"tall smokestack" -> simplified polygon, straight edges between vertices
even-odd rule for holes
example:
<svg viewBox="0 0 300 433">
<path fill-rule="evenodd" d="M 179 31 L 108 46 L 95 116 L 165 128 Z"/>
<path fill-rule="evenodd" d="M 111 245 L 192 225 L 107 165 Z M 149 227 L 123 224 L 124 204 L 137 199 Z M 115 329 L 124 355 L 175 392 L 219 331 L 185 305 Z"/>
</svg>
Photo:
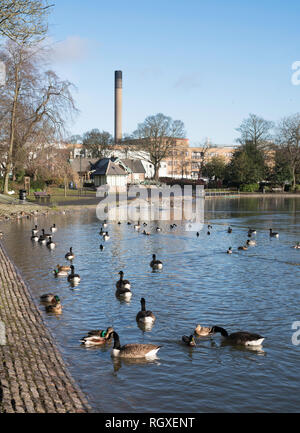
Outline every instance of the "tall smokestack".
<svg viewBox="0 0 300 433">
<path fill-rule="evenodd" d="M 122 71 L 115 71 L 115 134 L 114 132 L 115 139 L 115 143 L 116 143 L 122 140 Z"/>
</svg>

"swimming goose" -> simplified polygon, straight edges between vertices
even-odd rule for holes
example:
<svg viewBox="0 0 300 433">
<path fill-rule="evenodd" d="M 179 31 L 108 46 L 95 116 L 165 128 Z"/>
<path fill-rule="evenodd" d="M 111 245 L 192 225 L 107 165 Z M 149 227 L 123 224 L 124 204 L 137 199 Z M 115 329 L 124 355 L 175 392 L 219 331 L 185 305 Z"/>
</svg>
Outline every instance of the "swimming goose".
<svg viewBox="0 0 300 433">
<path fill-rule="evenodd" d="M 252 240 L 247 240 L 246 243 L 247 245 L 252 246 L 256 246 L 256 241 Z"/>
<path fill-rule="evenodd" d="M 156 229 L 157 232 L 160 232 L 161 230 L 160 226 L 159 228 L 158 226 Z"/>
<path fill-rule="evenodd" d="M 51 232 L 54 233 L 58 230 L 57 229 L 56 224 L 53 224 L 53 225 L 50 229 Z"/>
<path fill-rule="evenodd" d="M 127 300 L 131 298 L 132 294 L 131 290 L 130 289 L 130 283 L 128 280 L 124 280 L 123 278 L 124 274 L 123 271 L 119 271 L 120 279 L 121 280 L 117 281 L 116 286 L 117 289 L 115 293 L 116 297 L 119 297 L 127 299 Z"/>
<path fill-rule="evenodd" d="M 230 227 L 229 226 L 227 232 L 230 233 L 232 233 L 232 228 Z"/>
<path fill-rule="evenodd" d="M 102 330 L 98 331 L 90 331 L 87 336 L 84 337 L 79 341 L 83 344 L 87 346 L 91 346 L 100 345 L 104 344 L 109 341 L 114 331 L 111 327 L 106 330 L 107 331 Z"/>
<path fill-rule="evenodd" d="M 107 228 L 108 225 L 106 219 L 103 224 L 103 228 Z"/>
<path fill-rule="evenodd" d="M 150 263 L 150 267 L 152 267 L 152 269 L 162 269 L 163 267 L 163 265 L 161 261 L 157 260 L 156 261 L 156 256 L 154 253 L 152 256 L 153 260 Z"/>
<path fill-rule="evenodd" d="M 72 247 L 70 247 L 70 250 L 65 256 L 66 259 L 72 261 L 75 257 L 74 253 L 73 252 Z"/>
<path fill-rule="evenodd" d="M 50 237 L 49 240 L 46 245 L 47 245 L 48 248 L 53 249 L 56 247 L 56 244 L 52 241 L 52 237 Z"/>
<path fill-rule="evenodd" d="M 279 233 L 275 232 L 274 233 L 272 229 L 269 229 L 270 233 L 270 237 L 274 237 L 279 238 Z"/>
<path fill-rule="evenodd" d="M 38 231 L 38 227 L 36 224 L 33 230 L 32 228 L 32 233 L 36 235 L 37 234 L 39 230 Z"/>
<path fill-rule="evenodd" d="M 70 268 L 71 268 L 71 272 L 68 276 L 68 281 L 74 284 L 78 284 L 79 283 L 81 279 L 79 274 L 75 274 L 74 272 L 74 268 L 75 269 L 73 265 L 71 265 Z"/>
<path fill-rule="evenodd" d="M 140 221 L 138 221 L 138 224 L 134 225 L 134 229 L 137 230 L 139 230 L 141 226 L 140 223 Z"/>
<path fill-rule="evenodd" d="M 193 335 L 188 336 L 190 337 L 186 336 L 183 336 L 182 338 L 182 342 L 189 346 L 196 346 L 196 343 Z"/>
<path fill-rule="evenodd" d="M 40 297 L 41 302 L 45 303 L 49 303 L 54 304 L 59 301 L 60 301 L 59 297 L 53 294 L 45 294 L 41 296 Z"/>
<path fill-rule="evenodd" d="M 38 236 L 35 232 L 34 234 L 34 230 L 32 230 L 32 234 L 31 239 L 32 241 L 37 242 L 39 241 L 39 237 Z"/>
<path fill-rule="evenodd" d="M 212 333 L 221 333 L 222 336 L 226 343 L 248 346 L 260 346 L 265 338 L 258 334 L 247 332 L 241 331 L 233 333 L 229 335 L 226 330 L 222 328 L 217 326 L 213 326 L 212 329 Z"/>
<path fill-rule="evenodd" d="M 101 229 L 99 233 L 100 236 L 103 236 L 105 233 L 102 228 L 101 226 Z"/>
<path fill-rule="evenodd" d="M 53 235 L 49 234 L 45 234 L 45 231 L 46 230 L 42 229 L 42 235 L 47 239 L 48 239 Z"/>
<path fill-rule="evenodd" d="M 233 247 L 229 247 L 228 251 L 227 249 L 227 254 L 232 254 L 233 253 L 232 248 Z"/>
<path fill-rule="evenodd" d="M 146 302 L 144 298 L 141 298 L 141 311 L 139 311 L 136 317 L 136 321 L 138 322 L 147 323 L 153 323 L 156 319 L 155 315 L 150 311 L 146 311 L 146 307 L 145 306 Z"/>
<path fill-rule="evenodd" d="M 106 241 L 107 241 L 111 238 L 110 237 L 108 232 L 105 232 L 103 236 L 103 240 Z"/>
<path fill-rule="evenodd" d="M 58 299 L 54 300 L 53 304 L 48 305 L 45 307 L 46 311 L 46 312 L 51 313 L 61 314 L 62 312 L 62 307 L 61 303 L 58 297 L 57 297 Z"/>
<path fill-rule="evenodd" d="M 300 249 L 300 242 L 297 242 L 295 246 L 292 247 L 295 249 Z"/>
<path fill-rule="evenodd" d="M 47 238 L 43 235 L 45 234 L 41 234 L 39 237 L 38 242 L 44 244 L 46 244 L 47 240 Z"/>
<path fill-rule="evenodd" d="M 113 357 L 136 358 L 154 358 L 157 353 L 161 347 L 157 345 L 151 344 L 137 344 L 139 343 L 127 344 L 121 347 L 119 336 L 116 332 L 113 332 L 114 344 L 113 349 L 111 355 Z"/>
<path fill-rule="evenodd" d="M 253 229 L 249 228 L 248 233 L 248 235 L 256 234 L 257 233 L 256 229 Z"/>
<path fill-rule="evenodd" d="M 206 336 L 211 335 L 212 331 L 212 328 L 210 327 L 203 327 L 199 324 L 198 324 L 195 329 L 194 332 L 196 335 L 201 336 Z"/>
</svg>

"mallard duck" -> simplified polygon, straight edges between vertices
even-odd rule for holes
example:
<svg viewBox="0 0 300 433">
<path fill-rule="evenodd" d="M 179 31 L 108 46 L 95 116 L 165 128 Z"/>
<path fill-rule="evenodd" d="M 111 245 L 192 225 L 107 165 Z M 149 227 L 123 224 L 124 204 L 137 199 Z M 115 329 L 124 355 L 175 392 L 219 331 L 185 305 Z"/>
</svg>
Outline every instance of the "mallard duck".
<svg viewBox="0 0 300 433">
<path fill-rule="evenodd" d="M 146 311 L 146 305 L 145 307 L 146 302 L 144 298 L 141 298 L 141 309 L 136 316 L 136 320 L 137 322 L 148 323 L 153 323 L 156 319 L 155 315 L 150 311 Z"/>
<path fill-rule="evenodd" d="M 46 312 L 51 313 L 61 314 L 62 312 L 62 306 L 60 301 L 58 297 L 58 299 L 55 299 L 52 304 L 45 306 Z"/>
<path fill-rule="evenodd" d="M 212 328 L 210 327 L 203 327 L 199 324 L 198 324 L 195 329 L 194 332 L 196 335 L 201 336 L 206 336 L 211 335 L 211 332 Z"/>
<path fill-rule="evenodd" d="M 32 230 L 32 234 L 31 239 L 32 241 L 37 242 L 39 241 L 39 237 L 38 236 L 35 232 L 34 234 L 34 230 Z"/>
<path fill-rule="evenodd" d="M 105 232 L 103 236 L 103 240 L 106 241 L 107 241 L 111 238 L 110 237 L 108 232 Z"/>
<path fill-rule="evenodd" d="M 32 228 L 32 232 L 35 236 L 37 234 L 39 230 L 38 231 L 38 227 L 36 224 L 33 230 Z"/>
<path fill-rule="evenodd" d="M 227 231 L 229 234 L 232 233 L 232 228 L 230 227 L 229 226 Z"/>
<path fill-rule="evenodd" d="M 68 260 L 72 261 L 75 257 L 75 255 L 74 255 L 72 247 L 70 247 L 70 250 L 67 254 L 66 252 L 65 258 Z"/>
<path fill-rule="evenodd" d="M 57 277 L 64 277 L 68 276 L 68 272 L 63 270 L 55 269 L 53 271 L 54 276 Z"/>
<path fill-rule="evenodd" d="M 233 247 L 229 247 L 227 251 L 227 254 L 232 254 L 233 253 L 232 248 Z"/>
<path fill-rule="evenodd" d="M 186 336 L 183 336 L 182 338 L 182 342 L 189 346 L 196 346 L 196 343 L 193 335 L 188 336 L 190 337 Z"/>
<path fill-rule="evenodd" d="M 90 331 L 87 336 L 83 337 L 80 341 L 82 343 L 87 346 L 91 346 L 100 345 L 104 344 L 109 341 L 111 337 L 114 330 L 112 327 L 108 327 L 106 331 L 104 330 L 94 331 Z"/>
<path fill-rule="evenodd" d="M 270 237 L 274 237 L 279 238 L 279 233 L 275 232 L 273 232 L 273 231 L 270 227 L 269 232 L 270 230 Z"/>
<path fill-rule="evenodd" d="M 41 296 L 40 297 L 41 302 L 46 303 L 56 304 L 56 303 L 60 301 L 59 297 L 57 295 L 53 294 L 49 293 L 51 294 L 45 294 Z"/>
<path fill-rule="evenodd" d="M 246 243 L 248 246 L 256 246 L 256 241 L 252 240 L 247 240 Z"/>
<path fill-rule="evenodd" d="M 54 223 L 50 229 L 51 232 L 53 233 L 57 232 L 57 228 L 55 224 Z"/>
<path fill-rule="evenodd" d="M 137 344 L 139 343 L 127 344 L 121 347 L 119 336 L 116 332 L 113 332 L 114 344 L 111 355 L 113 357 L 136 358 L 154 358 L 159 350 L 162 346 L 151 344 Z"/>
<path fill-rule="evenodd" d="M 71 268 L 71 272 L 68 276 L 68 281 L 74 284 L 78 284 L 79 283 L 81 279 L 79 274 L 75 274 L 74 272 L 74 268 L 75 269 L 73 265 L 71 265 L 70 268 Z"/>
<path fill-rule="evenodd" d="M 248 250 L 248 247 L 246 246 L 240 246 L 239 245 L 238 250 L 244 250 L 244 251 Z"/>
<path fill-rule="evenodd" d="M 69 272 L 71 270 L 70 266 L 61 265 L 57 265 L 58 272 L 59 271 L 64 271 Z"/>
<path fill-rule="evenodd" d="M 295 246 L 292 247 L 295 249 L 300 249 L 300 242 L 297 242 Z"/>
<path fill-rule="evenodd" d="M 46 244 L 49 249 L 53 249 L 57 246 L 56 245 L 52 240 L 52 237 L 50 237 L 48 242 L 46 243 L 48 244 Z"/>
<path fill-rule="evenodd" d="M 233 333 L 229 335 L 227 331 L 226 330 L 222 328 L 217 326 L 213 326 L 212 329 L 212 333 L 221 333 L 222 336 L 224 340 L 227 343 L 238 345 L 249 346 L 259 346 L 261 345 L 265 338 L 258 334 L 247 332 L 241 331 Z"/>
<path fill-rule="evenodd" d="M 150 263 L 150 267 L 152 267 L 152 269 L 162 269 L 163 267 L 163 265 L 161 261 L 157 260 L 156 261 L 156 256 L 154 253 L 152 257 L 153 259 Z"/>
</svg>

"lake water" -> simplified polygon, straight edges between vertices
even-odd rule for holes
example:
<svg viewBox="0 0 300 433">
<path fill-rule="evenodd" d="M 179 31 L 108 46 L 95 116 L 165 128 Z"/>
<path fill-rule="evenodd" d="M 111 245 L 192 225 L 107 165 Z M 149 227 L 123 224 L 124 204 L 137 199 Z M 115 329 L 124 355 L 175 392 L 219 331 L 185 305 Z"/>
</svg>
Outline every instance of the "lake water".
<svg viewBox="0 0 300 433">
<path fill-rule="evenodd" d="M 53 252 L 40 245 L 33 245 L 30 239 L 34 220 L 23 220 L 3 226 L 5 247 L 28 283 L 45 320 L 56 340 L 71 373 L 89 399 L 94 411 L 114 412 L 297 412 L 300 407 L 300 347 L 292 344 L 292 323 L 300 320 L 299 300 L 300 250 L 291 248 L 300 238 L 300 198 L 266 198 L 215 199 L 205 201 L 205 222 L 212 225 L 211 236 L 207 236 L 207 225 L 197 238 L 195 232 L 186 232 L 180 224 L 175 230 L 170 230 L 168 222 L 162 225 L 164 231 L 146 237 L 134 231 L 133 226 L 109 224 L 110 240 L 104 244 L 106 249 L 101 253 L 99 246 L 103 242 L 98 233 L 101 226 L 93 211 L 63 215 L 42 217 L 37 220 L 38 227 L 48 229 L 54 222 L 59 229 L 54 237 L 57 247 Z M 112 344 L 98 348 L 84 348 L 79 341 L 90 329 L 102 329 L 112 325 L 120 336 L 121 344 L 133 342 L 158 344 L 163 346 L 158 353 L 158 359 L 151 362 L 125 361 L 113 361 L 111 357 Z M 198 323 L 202 325 L 219 325 L 231 332 L 242 330 L 256 332 L 266 337 L 261 350 L 257 351 L 222 345 L 219 333 L 212 338 L 197 339 L 197 346 L 193 349 L 181 343 L 181 336 L 191 334 Z M 75 272 L 81 275 L 81 284 L 73 289 L 65 278 L 55 278 L 51 272 L 57 264 L 65 264 L 64 256 L 71 245 L 75 253 Z M 140 297 L 146 298 L 146 307 L 154 312 L 157 319 L 151 331 L 143 332 L 137 325 L 135 317 L 140 308 Z M 48 315 L 39 301 L 40 295 L 52 291 L 60 296 L 64 313 L 60 317 Z M 131 284 L 133 294 L 130 304 L 120 302 L 115 296 L 115 285 L 121 269 Z M 257 229 L 257 246 L 238 252 L 237 247 L 245 243 L 249 226 Z M 164 270 L 153 273 L 149 265 L 153 252 L 164 263 Z M 270 238 L 268 228 L 281 232 L 279 239 Z M 225 254 L 229 246 L 233 247 L 233 255 Z M 234 231 L 229 235 L 226 228 L 230 225 Z"/>
</svg>

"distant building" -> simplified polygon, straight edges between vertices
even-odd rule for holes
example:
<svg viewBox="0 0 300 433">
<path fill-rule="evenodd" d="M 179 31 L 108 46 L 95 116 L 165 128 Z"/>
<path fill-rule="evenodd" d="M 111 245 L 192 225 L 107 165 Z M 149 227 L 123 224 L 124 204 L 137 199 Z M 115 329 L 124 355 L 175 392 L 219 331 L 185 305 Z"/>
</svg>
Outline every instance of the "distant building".
<svg viewBox="0 0 300 433">
<path fill-rule="evenodd" d="M 113 187 L 118 187 L 122 189 L 126 190 L 127 186 L 127 181 L 128 173 L 126 169 L 120 164 L 118 159 L 112 158 L 101 158 L 96 163 L 91 165 L 91 177 L 93 180 L 95 187 L 106 185 Z"/>
</svg>

